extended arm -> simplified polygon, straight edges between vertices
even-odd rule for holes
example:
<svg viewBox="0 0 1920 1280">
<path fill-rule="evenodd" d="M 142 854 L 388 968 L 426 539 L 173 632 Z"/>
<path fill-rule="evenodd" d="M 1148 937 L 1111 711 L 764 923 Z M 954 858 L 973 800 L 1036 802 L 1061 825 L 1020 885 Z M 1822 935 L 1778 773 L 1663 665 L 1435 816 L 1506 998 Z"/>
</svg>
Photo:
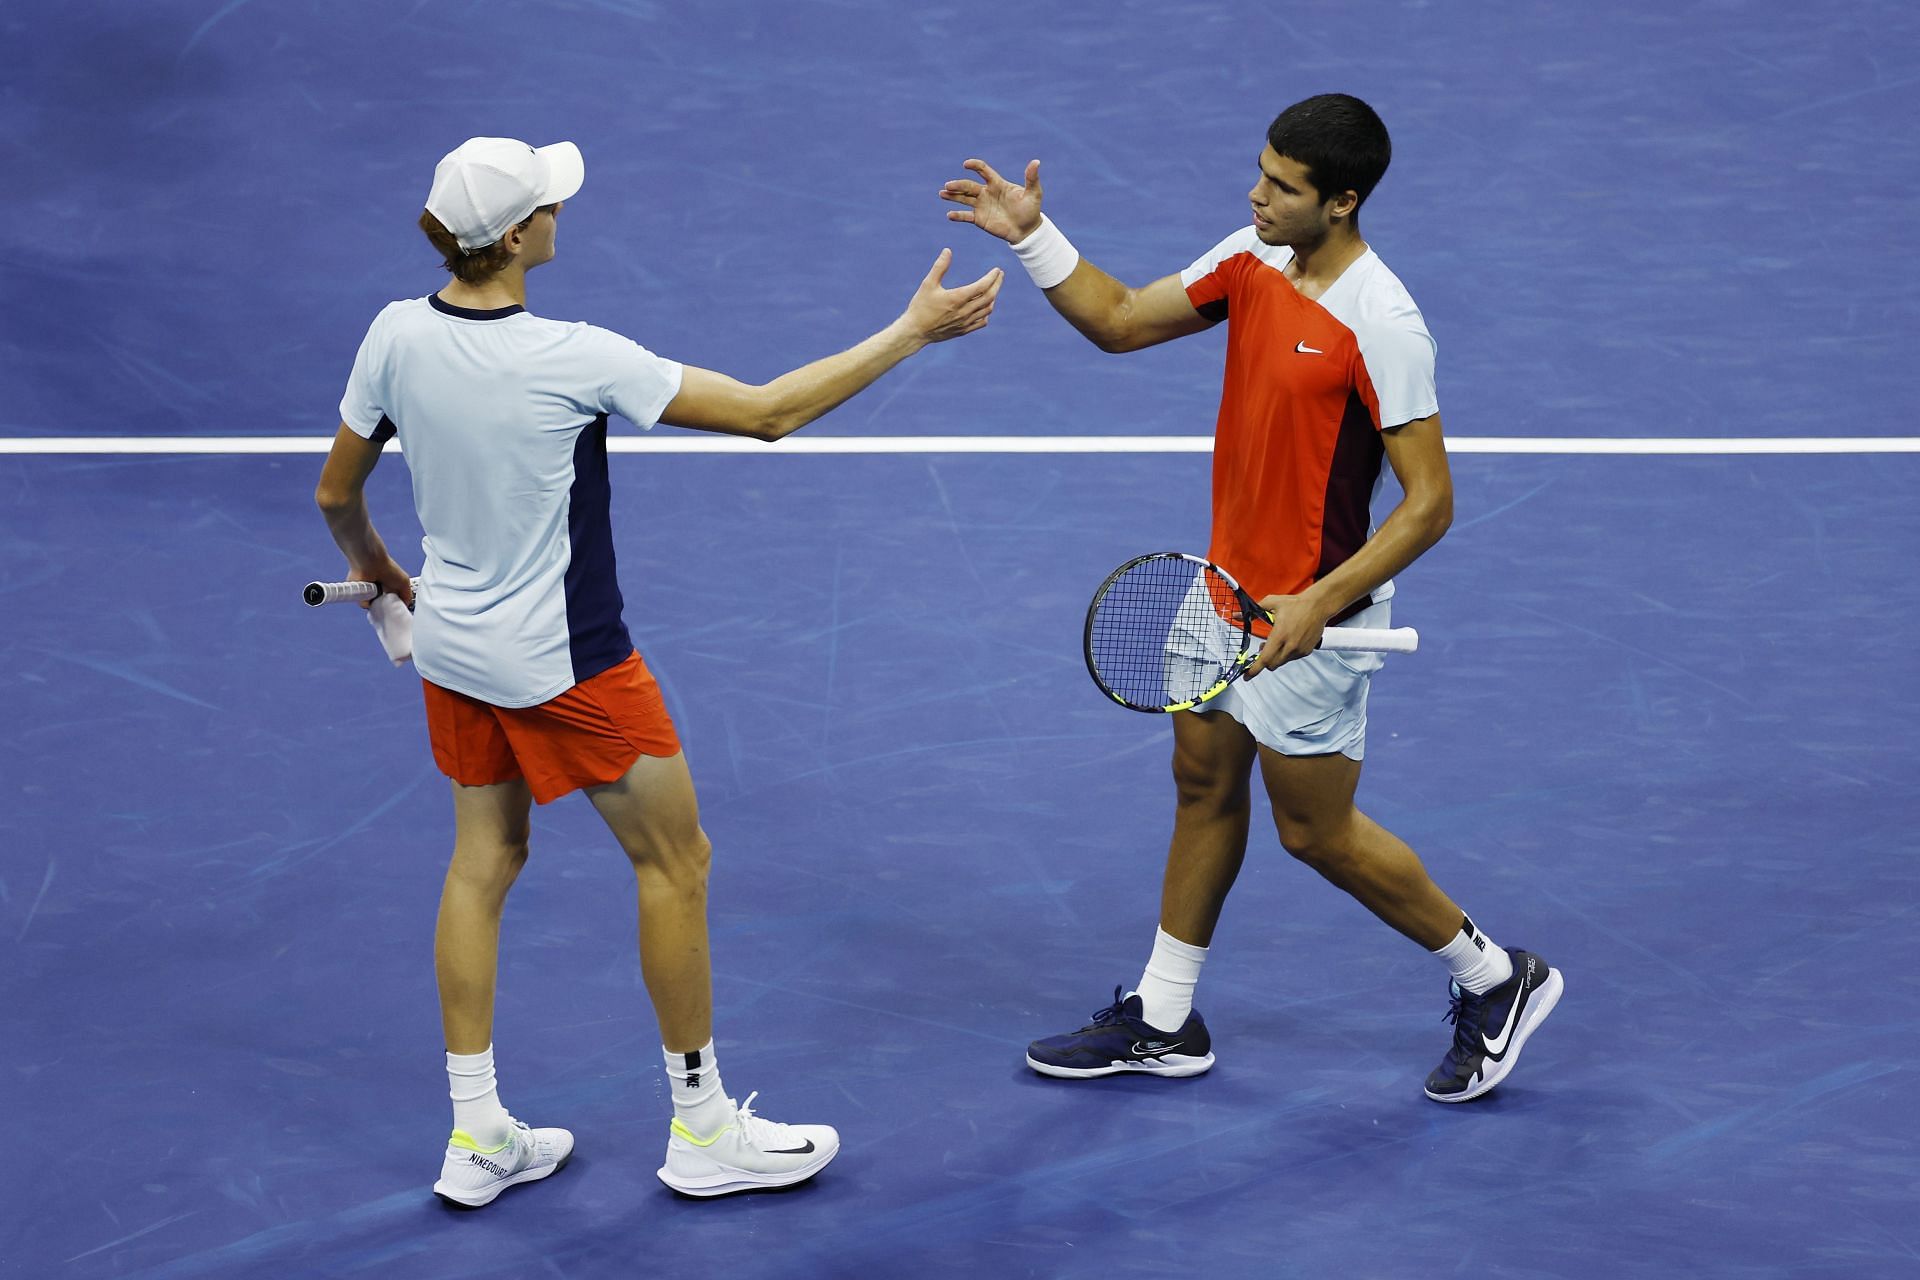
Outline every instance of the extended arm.
<svg viewBox="0 0 1920 1280">
<path fill-rule="evenodd" d="M 1043 293 L 1049 302 L 1068 322 L 1103 351 L 1111 353 L 1131 352 L 1202 331 L 1215 323 L 1194 310 L 1178 275 L 1169 275 L 1137 289 L 1125 285 L 1082 257 L 1068 279 Z"/>
<path fill-rule="evenodd" d="M 364 494 L 365 483 L 379 461 L 384 443 L 365 439 L 343 423 L 338 429 L 314 496 L 335 541 L 348 560 L 350 581 L 373 581 L 411 605 L 412 592 L 410 576 L 392 558 L 371 521 Z"/>
<path fill-rule="evenodd" d="M 801 367 L 763 385 L 752 385 L 704 368 L 686 366 L 680 390 L 660 415 L 670 425 L 774 441 L 783 438 L 837 407 L 925 346 L 975 331 L 987 323 L 1004 276 L 998 267 L 971 284 L 949 291 L 940 285 L 952 253 L 943 249 L 903 314 L 886 328 L 852 348 Z"/>
<path fill-rule="evenodd" d="M 1439 415 L 1432 415 L 1382 433 L 1386 456 L 1406 495 L 1377 530 L 1353 556 L 1299 595 L 1270 596 L 1260 603 L 1274 615 L 1273 629 L 1251 674 L 1290 661 L 1314 650 L 1329 619 L 1410 565 L 1443 537 L 1452 521 L 1453 491 Z"/>
<path fill-rule="evenodd" d="M 1038 159 L 1029 163 L 1021 186 L 1010 183 L 980 159 L 968 159 L 963 167 L 979 175 L 981 180 L 953 180 L 942 186 L 940 198 L 965 207 L 947 212 L 948 220 L 973 224 L 989 234 L 1008 242 L 1025 263 L 1038 254 L 1063 262 L 1066 254 L 1077 258 L 1069 274 L 1055 282 L 1045 269 L 1038 278 L 1051 305 L 1071 324 L 1104 352 L 1124 352 L 1137 350 L 1201 331 L 1215 324 L 1194 309 L 1177 275 L 1164 277 L 1138 289 L 1127 286 L 1076 254 L 1049 220 L 1042 221 Z"/>
</svg>

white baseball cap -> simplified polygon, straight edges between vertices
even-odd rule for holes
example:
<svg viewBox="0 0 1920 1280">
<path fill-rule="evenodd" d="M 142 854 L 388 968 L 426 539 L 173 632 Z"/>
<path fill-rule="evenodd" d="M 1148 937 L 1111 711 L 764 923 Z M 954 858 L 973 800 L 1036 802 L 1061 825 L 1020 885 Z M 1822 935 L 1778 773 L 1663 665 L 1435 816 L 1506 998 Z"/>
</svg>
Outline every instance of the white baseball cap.
<svg viewBox="0 0 1920 1280">
<path fill-rule="evenodd" d="M 439 161 L 425 209 L 443 224 L 463 249 L 474 250 L 492 245 L 541 206 L 561 202 L 577 193 L 584 180 L 584 163 L 578 147 L 568 140 L 537 148 L 513 139 L 478 137 L 466 141 Z"/>
</svg>

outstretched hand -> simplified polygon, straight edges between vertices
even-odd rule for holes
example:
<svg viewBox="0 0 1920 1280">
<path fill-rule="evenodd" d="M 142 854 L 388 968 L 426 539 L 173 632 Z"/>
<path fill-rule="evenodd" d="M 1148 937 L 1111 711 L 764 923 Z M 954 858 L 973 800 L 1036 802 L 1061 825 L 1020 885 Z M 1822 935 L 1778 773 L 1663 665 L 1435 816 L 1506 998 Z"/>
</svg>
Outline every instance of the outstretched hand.
<svg viewBox="0 0 1920 1280">
<path fill-rule="evenodd" d="M 974 282 L 951 289 L 944 288 L 942 282 L 952 259 L 952 250 L 943 249 L 920 284 L 902 317 L 902 321 L 915 336 L 927 343 L 936 343 L 973 332 L 988 322 L 1004 277 L 1002 269 L 994 268 Z"/>
<path fill-rule="evenodd" d="M 1039 178 L 1040 160 L 1029 161 L 1021 186 L 1009 182 L 982 160 L 970 157 L 962 167 L 980 176 L 981 181 L 953 180 L 945 183 L 940 192 L 941 199 L 966 207 L 946 213 L 950 221 L 972 223 L 988 233 L 1012 244 L 1023 240 L 1040 227 L 1042 194 Z"/>
</svg>

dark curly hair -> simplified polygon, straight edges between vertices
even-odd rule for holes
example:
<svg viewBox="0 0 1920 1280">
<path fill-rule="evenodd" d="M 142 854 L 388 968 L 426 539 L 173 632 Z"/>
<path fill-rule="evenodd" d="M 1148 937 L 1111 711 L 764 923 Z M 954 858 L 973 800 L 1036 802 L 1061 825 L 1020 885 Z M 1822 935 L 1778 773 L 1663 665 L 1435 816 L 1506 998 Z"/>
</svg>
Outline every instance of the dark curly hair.
<svg viewBox="0 0 1920 1280">
<path fill-rule="evenodd" d="M 1323 203 L 1349 189 L 1357 193 L 1356 212 L 1387 170 L 1391 156 L 1391 142 L 1385 125 L 1370 106 L 1356 97 L 1338 93 L 1313 96 L 1284 109 L 1271 124 L 1266 138 L 1273 151 L 1304 166 Z"/>
</svg>

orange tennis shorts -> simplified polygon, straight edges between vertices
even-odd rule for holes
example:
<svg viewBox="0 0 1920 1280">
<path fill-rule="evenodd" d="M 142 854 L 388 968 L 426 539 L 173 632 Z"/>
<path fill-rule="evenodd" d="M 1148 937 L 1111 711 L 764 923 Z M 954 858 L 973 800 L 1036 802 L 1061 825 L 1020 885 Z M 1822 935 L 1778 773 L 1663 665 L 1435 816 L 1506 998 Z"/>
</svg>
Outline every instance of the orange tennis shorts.
<svg viewBox="0 0 1920 1280">
<path fill-rule="evenodd" d="M 671 757 L 682 749 L 658 686 L 637 651 L 626 660 L 546 702 L 527 708 L 501 708 L 423 680 L 430 743 L 437 765 L 452 780 L 466 786 L 492 785 L 525 778 L 535 801 L 544 805 L 574 790 L 617 781 L 641 755 Z"/>
</svg>

